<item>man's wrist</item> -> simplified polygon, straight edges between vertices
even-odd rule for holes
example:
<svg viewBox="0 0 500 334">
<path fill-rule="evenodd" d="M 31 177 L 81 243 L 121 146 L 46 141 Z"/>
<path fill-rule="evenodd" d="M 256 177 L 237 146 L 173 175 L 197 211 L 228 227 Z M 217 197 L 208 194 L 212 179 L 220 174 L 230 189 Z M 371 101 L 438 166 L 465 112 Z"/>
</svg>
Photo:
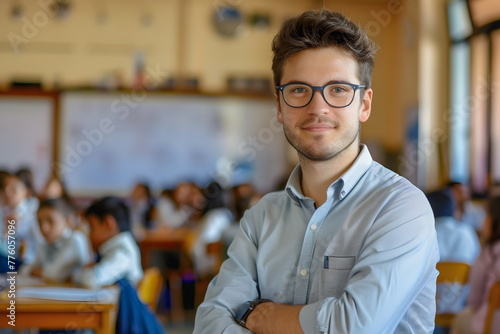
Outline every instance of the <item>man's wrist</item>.
<svg viewBox="0 0 500 334">
<path fill-rule="evenodd" d="M 271 300 L 265 299 L 257 299 L 253 301 L 248 301 L 241 305 L 238 309 L 235 314 L 235 320 L 242 326 L 246 328 L 247 320 L 250 314 L 254 311 L 257 306 L 258 305 L 267 302 L 271 302 Z"/>
</svg>

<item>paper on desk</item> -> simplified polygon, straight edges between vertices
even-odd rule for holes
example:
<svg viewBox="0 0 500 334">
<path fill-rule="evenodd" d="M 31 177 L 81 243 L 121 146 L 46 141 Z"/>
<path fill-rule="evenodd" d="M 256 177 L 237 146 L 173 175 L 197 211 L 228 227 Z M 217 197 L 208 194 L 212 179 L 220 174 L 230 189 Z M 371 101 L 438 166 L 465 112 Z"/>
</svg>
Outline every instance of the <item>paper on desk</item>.
<svg viewBox="0 0 500 334">
<path fill-rule="evenodd" d="M 79 288 L 63 287 L 23 287 L 18 289 L 17 297 L 55 300 L 72 301 L 100 301 L 112 298 L 113 293 L 108 289 L 92 290 Z"/>
</svg>

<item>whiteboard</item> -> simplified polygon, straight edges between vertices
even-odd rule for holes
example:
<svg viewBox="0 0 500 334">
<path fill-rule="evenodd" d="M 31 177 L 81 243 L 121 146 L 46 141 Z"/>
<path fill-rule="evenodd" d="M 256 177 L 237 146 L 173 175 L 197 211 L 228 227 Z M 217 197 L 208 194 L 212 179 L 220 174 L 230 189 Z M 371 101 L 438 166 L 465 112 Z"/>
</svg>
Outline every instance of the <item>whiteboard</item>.
<svg viewBox="0 0 500 334">
<path fill-rule="evenodd" d="M 182 181 L 193 181 L 202 186 L 216 178 L 226 187 L 243 182 L 252 182 L 259 191 L 270 191 L 283 176 L 287 167 L 285 152 L 286 143 L 280 125 L 276 123 L 273 99 L 262 99 L 150 93 L 119 93 L 67 92 L 62 94 L 61 107 L 61 130 L 58 161 L 54 165 L 73 196 L 94 196 L 108 194 L 124 195 L 129 192 L 136 182 L 148 182 L 154 190 L 173 187 Z"/>
<path fill-rule="evenodd" d="M 41 189 L 47 180 L 51 172 L 51 167 L 53 152 L 53 101 L 51 98 L 37 97 L 10 97 L 2 96 L 0 99 L 0 169 L 5 169 L 11 172 L 15 172 L 20 168 L 28 167 L 32 170 L 34 179 L 34 186 L 37 191 Z"/>
</svg>

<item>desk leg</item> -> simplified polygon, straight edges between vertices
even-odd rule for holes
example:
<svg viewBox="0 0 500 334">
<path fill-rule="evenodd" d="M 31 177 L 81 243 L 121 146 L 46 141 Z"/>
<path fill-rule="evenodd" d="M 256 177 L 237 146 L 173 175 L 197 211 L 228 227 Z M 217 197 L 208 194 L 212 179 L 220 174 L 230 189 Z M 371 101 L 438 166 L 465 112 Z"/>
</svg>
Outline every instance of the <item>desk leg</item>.
<svg viewBox="0 0 500 334">
<path fill-rule="evenodd" d="M 168 275 L 169 286 L 170 290 L 171 306 L 171 322 L 180 322 L 184 321 L 183 297 L 182 294 L 182 278 L 180 272 L 176 270 L 172 270 Z"/>
<path fill-rule="evenodd" d="M 142 246 L 140 250 L 141 254 L 141 260 L 142 268 L 144 269 L 149 268 L 150 264 L 150 262 L 149 264 L 151 254 L 150 256 L 151 251 L 150 247 Z"/>
<path fill-rule="evenodd" d="M 114 309 L 102 313 L 101 326 L 101 328 L 95 330 L 95 334 L 113 334 L 115 333 L 116 323 L 116 312 Z"/>
</svg>

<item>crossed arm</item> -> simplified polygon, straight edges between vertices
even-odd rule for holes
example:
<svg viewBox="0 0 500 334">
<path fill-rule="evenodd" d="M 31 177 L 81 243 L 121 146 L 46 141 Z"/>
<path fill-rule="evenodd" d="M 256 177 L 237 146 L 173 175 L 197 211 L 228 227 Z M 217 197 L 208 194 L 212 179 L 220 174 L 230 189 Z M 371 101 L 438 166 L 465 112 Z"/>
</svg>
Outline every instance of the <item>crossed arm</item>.
<svg viewBox="0 0 500 334">
<path fill-rule="evenodd" d="M 296 245 L 297 241 L 287 236 L 286 242 L 278 244 L 265 243 L 262 238 L 255 237 L 254 225 L 242 221 L 242 229 L 228 251 L 229 259 L 223 264 L 220 274 L 210 285 L 204 303 L 198 308 L 194 333 L 256 334 L 263 333 L 332 333 L 337 332 L 364 333 L 368 328 L 378 333 L 393 333 L 401 323 L 402 329 L 418 328 L 423 332 L 432 332 L 433 322 L 432 308 L 418 308 L 424 303 L 434 300 L 437 252 L 432 216 L 426 212 L 412 212 L 401 220 L 401 210 L 389 210 L 378 217 L 385 220 L 373 228 L 364 240 L 364 246 L 358 256 L 342 294 L 338 297 L 329 296 L 319 291 L 319 298 L 309 298 L 306 306 L 302 295 L 309 292 L 296 289 L 296 283 L 303 279 L 301 273 L 296 273 L 296 248 L 285 246 Z M 246 301 L 265 297 L 276 302 L 260 303 L 247 319 L 247 330 L 234 321 L 234 312 Z M 410 317 L 403 318 L 411 305 L 415 305 Z M 259 232 L 266 237 L 275 231 L 268 230 Z M 322 289 L 314 281 L 311 289 Z M 328 284 L 327 277 L 320 282 Z M 290 231 L 295 227 L 288 225 Z M 420 300 L 414 302 L 418 295 Z"/>
<path fill-rule="evenodd" d="M 268 302 L 257 305 L 255 309 L 249 316 L 247 320 L 247 328 L 256 334 L 279 334 L 283 333 L 292 334 L 302 334 L 304 333 L 300 325 L 299 318 L 299 313 L 303 306 L 304 305 L 288 305 L 271 302 Z"/>
</svg>

